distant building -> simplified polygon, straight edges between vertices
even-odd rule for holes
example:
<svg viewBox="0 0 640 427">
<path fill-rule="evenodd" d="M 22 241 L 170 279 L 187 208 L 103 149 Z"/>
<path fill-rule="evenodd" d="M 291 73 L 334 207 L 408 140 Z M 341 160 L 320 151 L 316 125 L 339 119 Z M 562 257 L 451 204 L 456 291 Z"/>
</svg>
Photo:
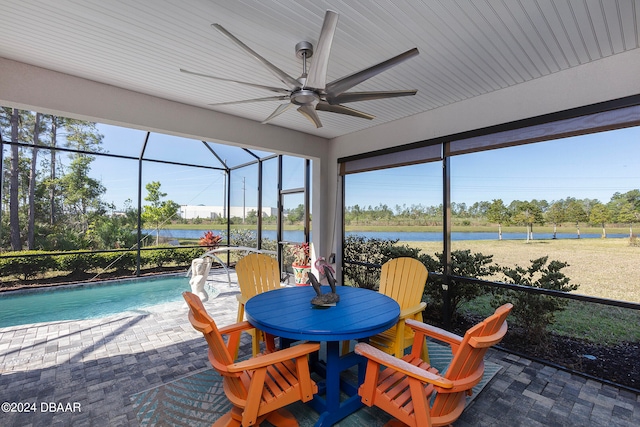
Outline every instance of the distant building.
<svg viewBox="0 0 640 427">
<path fill-rule="evenodd" d="M 215 219 L 225 216 L 225 211 L 223 206 L 184 205 L 181 205 L 179 212 L 182 219 L 194 219 L 198 218 L 205 219 Z M 258 211 L 258 207 L 250 207 L 248 206 L 244 208 L 244 216 L 243 213 L 243 207 L 239 206 L 232 206 L 230 209 L 230 216 L 233 217 L 246 218 L 250 211 Z M 269 207 L 262 207 L 262 216 L 274 216 L 277 212 L 277 208 Z"/>
</svg>

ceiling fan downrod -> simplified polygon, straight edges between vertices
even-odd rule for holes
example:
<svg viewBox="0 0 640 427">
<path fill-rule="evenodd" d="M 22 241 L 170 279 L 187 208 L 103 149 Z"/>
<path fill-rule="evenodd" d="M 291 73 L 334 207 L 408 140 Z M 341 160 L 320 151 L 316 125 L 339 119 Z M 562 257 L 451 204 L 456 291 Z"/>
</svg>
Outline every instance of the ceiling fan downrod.
<svg viewBox="0 0 640 427">
<path fill-rule="evenodd" d="M 307 77 L 307 58 L 312 57 L 313 53 L 313 46 L 311 42 L 306 41 L 302 41 L 297 43 L 295 47 L 297 57 L 303 59 L 303 77 Z"/>
<path fill-rule="evenodd" d="M 302 59 L 303 63 L 303 71 L 301 76 L 298 80 L 300 81 L 302 87 L 300 89 L 296 90 L 291 93 L 291 102 L 296 105 L 303 106 L 319 102 L 320 98 L 318 94 L 313 90 L 305 88 L 307 78 L 308 74 L 307 69 L 307 58 L 310 58 L 313 54 L 313 44 L 307 41 L 298 42 L 295 47 L 297 57 Z"/>
</svg>

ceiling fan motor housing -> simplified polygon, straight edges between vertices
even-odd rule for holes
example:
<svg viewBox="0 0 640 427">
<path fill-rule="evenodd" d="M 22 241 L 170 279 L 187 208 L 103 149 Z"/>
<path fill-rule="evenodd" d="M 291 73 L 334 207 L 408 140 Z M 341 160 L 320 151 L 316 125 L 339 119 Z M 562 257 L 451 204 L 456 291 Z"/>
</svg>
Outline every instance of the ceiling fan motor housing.
<svg viewBox="0 0 640 427">
<path fill-rule="evenodd" d="M 291 97 L 291 102 L 297 105 L 308 105 L 320 101 L 320 97 L 315 91 L 307 89 L 300 89 L 292 92 Z"/>
</svg>

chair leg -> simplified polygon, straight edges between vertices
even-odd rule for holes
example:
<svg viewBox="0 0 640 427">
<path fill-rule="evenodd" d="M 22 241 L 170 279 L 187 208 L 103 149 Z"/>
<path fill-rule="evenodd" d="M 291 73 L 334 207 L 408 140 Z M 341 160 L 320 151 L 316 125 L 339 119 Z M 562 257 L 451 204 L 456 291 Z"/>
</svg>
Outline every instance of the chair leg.
<svg viewBox="0 0 640 427">
<path fill-rule="evenodd" d="M 295 417 L 287 410 L 282 408 L 270 413 L 265 420 L 272 424 L 276 427 L 298 427 L 299 425 Z"/>
<path fill-rule="evenodd" d="M 261 353 L 260 352 L 260 342 L 262 339 L 262 332 L 256 329 L 256 330 L 251 331 L 250 333 L 252 337 L 252 350 L 254 358 L 257 354 Z"/>
<path fill-rule="evenodd" d="M 422 349 L 421 359 L 425 362 L 427 363 L 431 363 L 430 362 L 428 347 L 426 340 L 423 344 Z"/>
<path fill-rule="evenodd" d="M 343 356 L 348 354 L 350 351 L 350 341 L 348 340 L 346 341 L 342 341 L 342 348 L 341 352 Z"/>
<path fill-rule="evenodd" d="M 241 303 L 238 304 L 237 317 L 237 323 L 239 323 L 243 321 L 244 319 L 244 305 Z"/>
</svg>

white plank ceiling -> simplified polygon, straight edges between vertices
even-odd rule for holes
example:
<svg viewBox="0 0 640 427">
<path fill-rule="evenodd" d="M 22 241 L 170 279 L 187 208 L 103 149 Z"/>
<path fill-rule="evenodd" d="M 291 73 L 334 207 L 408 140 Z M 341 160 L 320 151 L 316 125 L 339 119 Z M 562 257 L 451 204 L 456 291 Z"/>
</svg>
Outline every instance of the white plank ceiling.
<svg viewBox="0 0 640 427">
<path fill-rule="evenodd" d="M 355 87 L 353 91 L 417 89 L 417 96 L 352 103 L 347 105 L 377 116 L 373 121 L 326 112 L 318 112 L 324 126 L 318 129 L 292 108 L 266 126 L 275 125 L 332 138 L 484 94 L 640 47 L 640 0 L 389 0 L 363 1 L 271 0 L 0 0 L 0 56 L 131 90 L 260 121 L 264 120 L 282 101 L 213 106 L 207 104 L 271 96 L 272 92 L 180 73 L 179 68 L 270 86 L 282 85 L 267 69 L 210 26 L 217 22 L 278 67 L 297 79 L 302 72 L 302 61 L 295 56 L 295 44 L 303 40 L 316 43 L 327 8 L 340 14 L 328 68 L 329 81 L 368 67 L 416 46 L 421 54 Z"/>
</svg>

